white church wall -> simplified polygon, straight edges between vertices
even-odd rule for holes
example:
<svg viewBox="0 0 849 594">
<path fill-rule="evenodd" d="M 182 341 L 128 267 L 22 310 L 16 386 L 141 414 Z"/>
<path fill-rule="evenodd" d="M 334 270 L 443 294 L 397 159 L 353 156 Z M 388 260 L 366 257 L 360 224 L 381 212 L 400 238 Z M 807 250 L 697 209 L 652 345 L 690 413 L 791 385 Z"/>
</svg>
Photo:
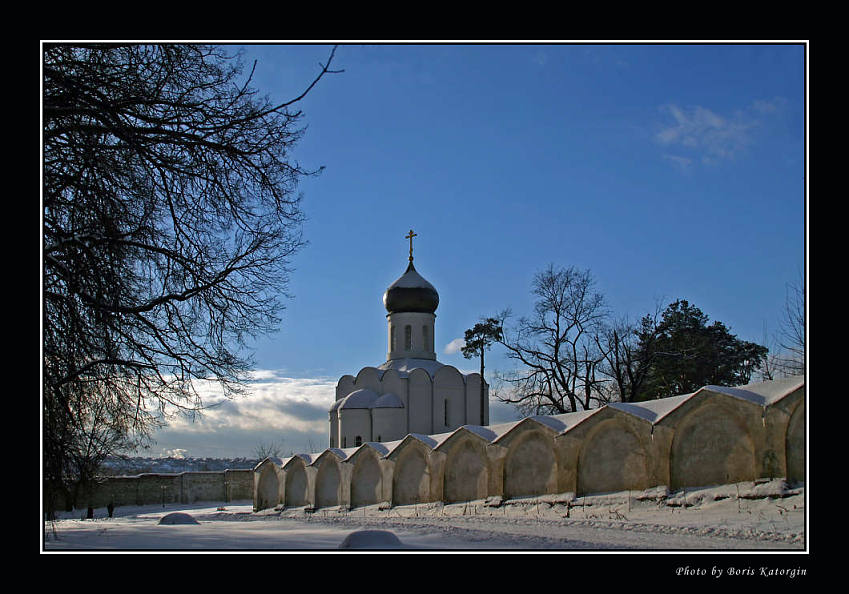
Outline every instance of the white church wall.
<svg viewBox="0 0 849 594">
<path fill-rule="evenodd" d="M 339 408 L 339 414 L 340 430 L 338 447 L 343 448 L 358 446 L 357 437 L 361 443 L 374 440 L 371 436 L 372 429 L 371 425 L 372 421 L 371 410 L 364 408 Z"/>
<path fill-rule="evenodd" d="M 409 402 L 408 403 L 409 433 L 432 434 L 437 432 L 434 430 L 432 405 L 433 385 L 430 375 L 422 369 L 415 369 L 409 374 L 408 381 Z"/>
<path fill-rule="evenodd" d="M 372 411 L 372 437 L 369 441 L 385 442 L 397 440 L 403 438 L 408 432 L 406 426 L 406 410 L 403 408 L 374 408 Z"/>
<path fill-rule="evenodd" d="M 465 383 L 461 374 L 453 366 L 446 366 L 437 370 L 434 376 L 433 402 L 435 430 L 436 433 L 448 431 L 468 423 L 466 414 L 467 412 Z"/>
<path fill-rule="evenodd" d="M 480 388 L 481 382 L 479 373 L 473 373 L 465 376 L 465 391 L 466 413 L 465 411 L 466 424 L 487 425 L 488 421 L 486 411 L 488 408 L 486 400 L 486 392 L 484 395 L 483 420 L 481 417 L 481 401 Z"/>
<path fill-rule="evenodd" d="M 329 414 L 330 422 L 330 439 L 329 443 L 330 447 L 341 447 L 340 445 L 341 441 L 339 429 L 339 409 L 331 411 Z"/>
</svg>

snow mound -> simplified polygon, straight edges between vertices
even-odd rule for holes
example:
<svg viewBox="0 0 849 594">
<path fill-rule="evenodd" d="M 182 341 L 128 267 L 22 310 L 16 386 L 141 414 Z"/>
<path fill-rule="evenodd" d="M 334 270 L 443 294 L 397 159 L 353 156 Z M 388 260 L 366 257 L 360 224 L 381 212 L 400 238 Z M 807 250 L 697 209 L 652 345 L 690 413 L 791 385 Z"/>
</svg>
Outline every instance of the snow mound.
<svg viewBox="0 0 849 594">
<path fill-rule="evenodd" d="M 197 520 L 189 514 L 181 512 L 175 512 L 164 515 L 157 524 L 164 525 L 175 525 L 196 524 L 200 524 Z"/>
<path fill-rule="evenodd" d="M 390 531 L 380 530 L 359 530 L 349 534 L 339 546 L 339 549 L 395 549 L 403 547 L 402 543 L 395 534 Z"/>
</svg>

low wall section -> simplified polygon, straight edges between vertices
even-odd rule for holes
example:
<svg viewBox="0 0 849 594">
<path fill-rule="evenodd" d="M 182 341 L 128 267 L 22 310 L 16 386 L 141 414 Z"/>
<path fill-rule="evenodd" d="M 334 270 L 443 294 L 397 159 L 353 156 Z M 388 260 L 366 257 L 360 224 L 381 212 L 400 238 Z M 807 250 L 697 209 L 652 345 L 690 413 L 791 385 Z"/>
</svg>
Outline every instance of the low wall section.
<svg viewBox="0 0 849 594">
<path fill-rule="evenodd" d="M 111 501 L 116 506 L 175 503 L 220 502 L 249 499 L 253 499 L 253 472 L 250 468 L 238 470 L 208 471 L 173 473 L 148 473 L 131 476 L 117 476 L 101 478 L 95 490 L 91 503 L 93 507 L 104 507 Z"/>
<path fill-rule="evenodd" d="M 298 454 L 288 459 L 266 458 L 253 471 L 253 497 L 255 510 L 279 506 L 317 508 L 333 506 L 353 507 L 381 503 L 396 505 L 441 501 L 448 503 L 494 497 L 509 498 L 565 493 L 580 495 L 627 490 L 643 490 L 659 486 L 675 489 L 775 478 L 796 482 L 805 480 L 805 384 L 802 376 L 738 387 L 706 386 L 692 394 L 641 403 L 615 403 L 597 409 L 559 415 L 530 417 L 517 422 L 491 426 L 466 425 L 448 433 L 436 435 L 410 434 L 400 440 L 387 443 L 367 442 L 356 448 L 331 448 L 317 454 Z"/>
</svg>

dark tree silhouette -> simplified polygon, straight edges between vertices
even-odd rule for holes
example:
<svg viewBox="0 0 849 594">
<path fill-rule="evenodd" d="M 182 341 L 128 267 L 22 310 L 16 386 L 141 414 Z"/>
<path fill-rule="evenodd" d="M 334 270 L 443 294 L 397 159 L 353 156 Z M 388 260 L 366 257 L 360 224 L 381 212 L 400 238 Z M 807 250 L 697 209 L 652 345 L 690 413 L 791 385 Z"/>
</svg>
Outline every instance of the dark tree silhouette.
<svg viewBox="0 0 849 594">
<path fill-rule="evenodd" d="M 506 349 L 508 357 L 520 364 L 518 369 L 498 376 L 513 389 L 497 396 L 499 400 L 516 405 L 525 414 L 556 414 L 592 408 L 599 403 L 601 385 L 608 380 L 598 375 L 604 358 L 594 339 L 607 315 L 603 296 L 594 290 L 594 281 L 590 272 L 572 268 L 559 268 L 552 265 L 535 275 L 532 291 L 536 298 L 533 315 L 519 319 L 513 328 L 504 327 L 504 335 L 499 341 Z M 500 317 L 505 320 L 509 314 L 504 314 Z"/>
<path fill-rule="evenodd" d="M 706 385 L 739 386 L 750 382 L 753 372 L 764 364 L 769 349 L 755 343 L 737 339 L 722 322 L 716 321 L 708 325 L 709 317 L 697 307 L 680 298 L 665 309 L 659 322 L 655 323 L 646 318 L 638 331 L 640 358 L 652 361 L 638 399 L 643 400 L 660 398 L 690 393 Z"/>
<path fill-rule="evenodd" d="M 480 393 L 480 412 L 481 426 L 485 421 L 485 407 L 486 403 L 484 373 L 485 365 L 485 352 L 492 344 L 501 340 L 503 336 L 502 331 L 502 320 L 490 317 L 478 323 L 472 328 L 465 331 L 464 339 L 465 343 L 461 350 L 464 357 L 468 359 L 480 356 L 480 374 L 481 378 Z"/>
<path fill-rule="evenodd" d="M 88 45 L 45 45 L 43 49 L 43 395 L 44 473 L 48 511 L 70 477 L 85 478 L 105 453 L 139 445 L 171 409 L 198 410 L 203 407 L 197 380 L 213 380 L 228 397 L 238 393 L 251 366 L 246 341 L 278 326 L 292 257 L 302 245 L 299 179 L 319 172 L 302 168 L 289 153 L 305 131 L 295 106 L 329 70 L 333 53 L 301 95 L 278 105 L 258 96 L 239 58 L 219 48 L 201 45 Z"/>
</svg>

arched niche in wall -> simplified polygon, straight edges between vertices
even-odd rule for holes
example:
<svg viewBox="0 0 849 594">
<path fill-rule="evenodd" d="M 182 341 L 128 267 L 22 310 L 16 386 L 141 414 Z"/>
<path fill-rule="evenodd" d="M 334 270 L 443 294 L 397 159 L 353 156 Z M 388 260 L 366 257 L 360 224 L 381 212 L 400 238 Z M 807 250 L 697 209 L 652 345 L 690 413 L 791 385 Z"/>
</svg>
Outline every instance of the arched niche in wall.
<svg viewBox="0 0 849 594">
<path fill-rule="evenodd" d="M 318 469 L 316 476 L 315 496 L 317 508 L 335 506 L 340 504 L 339 497 L 340 483 L 341 475 L 338 462 L 335 456 L 329 452 L 325 452 L 316 462 Z"/>
<path fill-rule="evenodd" d="M 382 477 L 377 453 L 369 446 L 359 449 L 351 463 L 354 465 L 351 477 L 351 503 L 353 507 L 376 504 L 380 502 L 382 494 Z"/>
<path fill-rule="evenodd" d="M 489 472 L 485 447 L 489 443 L 479 436 L 468 431 L 460 430 L 442 444 L 438 448 L 446 454 L 443 488 L 443 499 L 446 503 L 468 501 L 487 498 L 488 494 L 487 489 Z"/>
<path fill-rule="evenodd" d="M 279 504 L 280 483 L 276 469 L 272 461 L 266 461 L 261 469 L 257 485 L 256 498 L 256 510 L 272 508 Z"/>
<path fill-rule="evenodd" d="M 284 466 L 285 476 L 285 505 L 288 507 L 299 507 L 307 505 L 308 501 L 307 492 L 308 486 L 304 462 L 300 458 L 296 457 Z"/>
<path fill-rule="evenodd" d="M 577 490 L 579 494 L 599 493 L 626 490 L 641 490 L 650 487 L 648 467 L 648 455 L 638 436 L 622 419 L 610 418 L 600 421 L 589 430 L 582 443 L 578 461 Z"/>
<path fill-rule="evenodd" d="M 788 423 L 786 439 L 786 450 L 787 480 L 795 482 L 805 480 L 805 405 L 802 401 L 794 410 Z"/>
<path fill-rule="evenodd" d="M 404 505 L 427 502 L 431 501 L 430 487 L 431 475 L 428 460 L 429 448 L 414 438 L 407 438 L 393 453 L 391 457 L 395 462 L 393 477 L 392 505 Z"/>
<path fill-rule="evenodd" d="M 553 433 L 529 421 L 525 421 L 514 428 L 498 443 L 508 449 L 504 463 L 504 497 L 509 498 L 544 494 L 556 491 L 557 481 L 557 465 L 554 450 Z"/>
<path fill-rule="evenodd" d="M 723 402 L 721 396 L 713 396 L 707 401 L 701 401 L 698 406 L 675 423 L 670 462 L 670 480 L 672 488 L 716 485 L 755 480 L 756 476 L 755 451 L 753 441 L 740 417 L 740 410 Z"/>
</svg>

